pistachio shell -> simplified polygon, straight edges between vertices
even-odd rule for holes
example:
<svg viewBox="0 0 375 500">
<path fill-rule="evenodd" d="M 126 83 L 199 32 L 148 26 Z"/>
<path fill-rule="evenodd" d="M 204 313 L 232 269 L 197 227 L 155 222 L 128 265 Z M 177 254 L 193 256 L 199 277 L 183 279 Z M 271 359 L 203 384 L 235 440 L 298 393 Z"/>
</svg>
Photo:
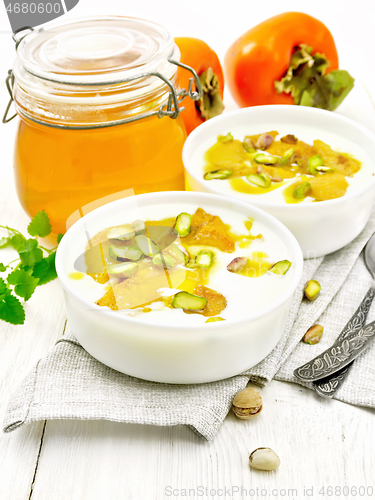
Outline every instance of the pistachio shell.
<svg viewBox="0 0 375 500">
<path fill-rule="evenodd" d="M 250 419 L 256 416 L 261 412 L 263 407 L 262 402 L 262 398 L 259 392 L 254 388 L 246 388 L 238 393 L 233 400 L 232 407 L 233 411 L 238 418 L 243 419 Z"/>
</svg>

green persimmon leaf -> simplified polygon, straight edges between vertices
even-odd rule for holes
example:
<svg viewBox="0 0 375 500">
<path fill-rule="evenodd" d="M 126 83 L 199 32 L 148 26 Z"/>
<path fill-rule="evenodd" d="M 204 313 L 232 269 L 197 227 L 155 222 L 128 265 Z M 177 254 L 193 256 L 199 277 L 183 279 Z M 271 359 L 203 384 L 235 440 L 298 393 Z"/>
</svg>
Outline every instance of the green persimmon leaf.
<svg viewBox="0 0 375 500">
<path fill-rule="evenodd" d="M 24 323 L 25 319 L 25 312 L 23 307 L 20 301 L 14 296 L 13 296 L 8 289 L 7 293 L 0 295 L 0 320 L 2 320 L 15 325 L 19 325 Z"/>
<path fill-rule="evenodd" d="M 55 262 L 56 252 L 53 252 L 47 257 L 35 264 L 32 274 L 32 276 L 39 279 L 38 286 L 45 284 L 57 278 L 57 275 L 55 266 Z"/>
<path fill-rule="evenodd" d="M 32 236 L 47 237 L 51 232 L 52 228 L 47 213 L 43 210 L 35 215 L 32 219 L 28 226 L 27 231 Z"/>
<path fill-rule="evenodd" d="M 15 286 L 14 291 L 18 296 L 22 297 L 25 301 L 29 300 L 34 292 L 37 285 L 38 285 L 39 279 L 32 276 L 29 273 L 22 269 L 17 269 L 8 275 L 7 279 L 8 283 Z"/>
<path fill-rule="evenodd" d="M 20 256 L 22 265 L 24 266 L 28 266 L 32 267 L 43 259 L 43 251 L 38 247 L 38 243 L 36 239 L 27 239 L 23 250 L 19 250 L 18 252 Z"/>
<path fill-rule="evenodd" d="M 300 105 L 319 108 L 334 111 L 352 89 L 354 85 L 354 80 L 347 71 L 341 70 L 336 70 L 326 74 L 329 62 L 324 54 L 316 53 L 311 56 L 311 48 L 301 44 L 299 48 L 292 56 L 290 65 L 286 73 L 280 80 L 274 82 L 275 89 L 279 94 L 283 92 L 291 95 L 295 104 Z"/>
<path fill-rule="evenodd" d="M 331 95 L 330 104 L 330 110 L 335 110 L 341 103 L 353 88 L 354 86 L 354 79 L 347 71 L 343 70 L 335 70 L 326 75 L 325 79 Z"/>
</svg>

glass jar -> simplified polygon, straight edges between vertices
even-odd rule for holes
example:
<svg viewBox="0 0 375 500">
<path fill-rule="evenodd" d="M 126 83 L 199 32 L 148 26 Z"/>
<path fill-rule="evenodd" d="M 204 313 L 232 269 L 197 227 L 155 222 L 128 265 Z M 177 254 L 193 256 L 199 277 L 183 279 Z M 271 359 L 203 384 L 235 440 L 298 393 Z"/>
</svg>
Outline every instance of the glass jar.
<svg viewBox="0 0 375 500">
<path fill-rule="evenodd" d="M 15 145 L 14 166 L 18 196 L 25 210 L 32 216 L 39 210 L 45 210 L 49 215 L 54 232 L 66 232 L 66 222 L 72 213 L 101 198 L 128 189 L 133 189 L 135 194 L 184 189 L 183 168 L 181 153 L 186 134 L 178 104 L 179 91 L 177 77 L 177 68 L 179 52 L 172 37 L 163 27 L 147 21 L 123 17 L 82 18 L 74 22 L 56 24 L 29 33 L 17 43 L 17 57 L 13 69 L 13 97 L 20 120 Z"/>
</svg>

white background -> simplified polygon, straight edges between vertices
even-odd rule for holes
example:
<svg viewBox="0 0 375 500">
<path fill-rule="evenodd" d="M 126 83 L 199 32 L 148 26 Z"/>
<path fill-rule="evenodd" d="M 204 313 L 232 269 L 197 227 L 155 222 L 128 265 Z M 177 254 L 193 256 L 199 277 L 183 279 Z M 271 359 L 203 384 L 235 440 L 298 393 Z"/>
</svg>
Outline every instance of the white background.
<svg viewBox="0 0 375 500">
<path fill-rule="evenodd" d="M 228 46 L 250 28 L 267 18 L 286 11 L 302 11 L 316 17 L 328 26 L 334 37 L 338 50 L 341 68 L 350 70 L 354 77 L 364 80 L 368 89 L 375 95 L 375 5 L 373 0 L 256 0 L 95 0 L 81 0 L 65 17 L 79 17 L 100 14 L 109 14 L 139 17 L 159 22 L 169 29 L 173 36 L 190 36 L 202 38 L 215 50 L 222 59 Z M 1 68 L 11 68 L 14 57 L 13 44 L 10 38 L 9 24 L 4 7 L 0 9 L 0 54 Z M 0 97 L 4 90 L 1 86 Z"/>
</svg>

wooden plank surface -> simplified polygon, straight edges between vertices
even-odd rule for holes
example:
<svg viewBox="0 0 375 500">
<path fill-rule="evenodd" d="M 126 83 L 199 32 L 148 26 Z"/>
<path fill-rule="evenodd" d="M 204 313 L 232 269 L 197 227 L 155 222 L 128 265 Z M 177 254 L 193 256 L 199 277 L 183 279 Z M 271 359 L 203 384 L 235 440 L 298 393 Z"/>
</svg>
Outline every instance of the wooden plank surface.
<svg viewBox="0 0 375 500">
<path fill-rule="evenodd" d="M 214 441 L 209 443 L 203 441 L 185 427 L 164 428 L 97 421 L 52 421 L 33 424 L 9 434 L 0 433 L 0 500 L 132 500 L 175 498 L 316 498 L 324 498 L 319 492 L 322 488 L 333 487 L 333 498 L 372 498 L 375 494 L 375 412 L 334 401 L 323 400 L 310 391 L 296 385 L 273 381 L 263 391 L 264 409 L 260 417 L 249 422 L 239 421 L 230 412 Z M 57 281 L 40 288 L 27 305 L 27 320 L 23 328 L 0 323 L 0 417 L 2 421 L 10 395 L 39 358 L 46 354 L 64 330 L 65 316 L 60 286 Z M 364 2 L 358 2 L 354 13 L 348 0 L 328 2 L 317 0 L 310 13 L 329 19 L 344 50 L 346 63 L 360 69 L 348 47 L 354 42 L 365 49 L 367 37 L 371 35 L 366 18 L 357 14 L 364 11 Z M 0 128 L 0 224 L 6 223 L 24 231 L 28 221 L 16 198 L 11 170 L 13 141 L 16 122 Z M 275 473 L 262 473 L 249 469 L 248 454 L 258 446 L 271 446 L 281 458 L 281 468 Z M 372 127 L 374 111 L 370 100 L 361 86 L 357 86 L 352 100 L 343 106 L 342 112 Z M 113 1 L 106 12 L 150 17 L 166 24 L 176 33 L 172 9 L 160 9 L 158 2 L 142 13 L 140 7 L 129 7 L 128 11 L 119 10 L 119 2 Z M 0 80 L 11 65 L 14 55 L 13 44 L 6 35 L 1 35 Z M 269 12 L 302 9 L 297 1 L 281 7 L 271 0 Z M 204 37 L 204 15 L 186 34 Z M 355 495 L 355 490 L 334 490 L 345 487 L 373 487 L 373 495 Z M 0 85 L 0 112 L 5 108 L 8 98 L 4 85 Z M 82 1 L 70 16 L 87 14 L 88 2 Z M 351 25 L 351 38 L 339 29 L 343 22 Z M 227 47 L 229 39 L 220 33 L 217 42 Z M 93 12 L 103 12 L 104 7 L 93 1 Z M 254 24 L 262 14 L 261 8 L 247 24 Z M 244 20 L 240 27 L 233 27 L 232 34 L 244 31 Z M 372 79 L 366 87 L 375 100 Z M 227 111 L 235 106 L 227 94 Z M 189 11 L 186 16 L 193 22 L 197 15 Z M 0 261 L 8 259 L 6 253 L 2 251 Z M 213 40 L 215 35 L 211 35 L 206 28 L 208 38 Z M 236 2 L 244 8 L 247 2 Z"/>
</svg>

